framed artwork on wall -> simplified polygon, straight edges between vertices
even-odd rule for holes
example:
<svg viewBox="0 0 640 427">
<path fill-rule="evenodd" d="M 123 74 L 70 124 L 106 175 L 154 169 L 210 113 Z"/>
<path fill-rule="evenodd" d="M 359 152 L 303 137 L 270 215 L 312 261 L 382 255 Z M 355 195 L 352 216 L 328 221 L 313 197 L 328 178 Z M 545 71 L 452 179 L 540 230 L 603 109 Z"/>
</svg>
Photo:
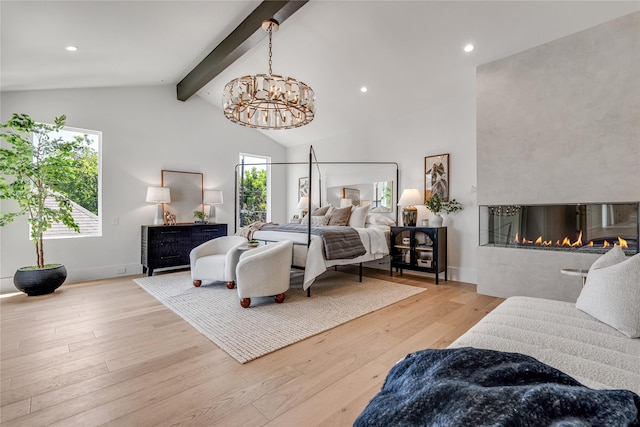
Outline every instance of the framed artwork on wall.
<svg viewBox="0 0 640 427">
<path fill-rule="evenodd" d="M 171 197 L 171 201 L 168 206 L 168 210 L 176 216 L 176 223 L 194 223 L 194 211 L 203 211 L 203 173 L 198 173 L 167 170 L 162 170 L 162 187 L 170 187 Z"/>
<path fill-rule="evenodd" d="M 424 164 L 425 175 L 424 194 L 425 200 L 427 200 L 437 193 L 442 197 L 443 201 L 449 201 L 449 154 L 440 154 L 438 155 L 425 157 L 425 166 Z"/>
<path fill-rule="evenodd" d="M 308 197 L 309 195 L 309 177 L 303 177 L 299 178 L 299 195 L 298 200 L 303 197 Z"/>
</svg>

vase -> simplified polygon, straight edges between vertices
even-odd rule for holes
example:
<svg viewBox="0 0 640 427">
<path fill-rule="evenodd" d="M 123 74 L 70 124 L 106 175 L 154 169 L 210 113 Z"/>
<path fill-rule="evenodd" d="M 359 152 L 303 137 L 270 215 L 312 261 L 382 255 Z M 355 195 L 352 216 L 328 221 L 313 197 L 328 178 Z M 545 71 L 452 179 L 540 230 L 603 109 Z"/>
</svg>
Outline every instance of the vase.
<svg viewBox="0 0 640 427">
<path fill-rule="evenodd" d="M 443 217 L 439 214 L 435 214 L 429 221 L 430 226 L 434 228 L 438 228 L 442 226 L 443 222 Z"/>
<path fill-rule="evenodd" d="M 14 284 L 17 289 L 25 293 L 29 296 L 37 296 L 52 293 L 63 284 L 67 276 L 67 272 L 65 266 L 60 264 L 53 264 L 40 269 L 27 267 L 19 268 L 14 275 Z"/>
</svg>

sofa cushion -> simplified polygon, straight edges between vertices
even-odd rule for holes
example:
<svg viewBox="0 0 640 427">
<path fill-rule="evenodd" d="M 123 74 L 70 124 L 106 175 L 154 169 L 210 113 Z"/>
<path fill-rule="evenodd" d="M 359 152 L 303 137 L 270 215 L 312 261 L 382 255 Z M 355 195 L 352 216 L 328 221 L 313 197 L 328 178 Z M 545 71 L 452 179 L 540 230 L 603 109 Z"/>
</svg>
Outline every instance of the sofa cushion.
<svg viewBox="0 0 640 427">
<path fill-rule="evenodd" d="M 618 330 L 631 338 L 640 338 L 640 253 L 628 258 L 619 247 L 615 247 L 594 262 L 589 270 L 585 285 L 576 302 L 576 308 L 592 316 L 602 322 Z"/>
</svg>

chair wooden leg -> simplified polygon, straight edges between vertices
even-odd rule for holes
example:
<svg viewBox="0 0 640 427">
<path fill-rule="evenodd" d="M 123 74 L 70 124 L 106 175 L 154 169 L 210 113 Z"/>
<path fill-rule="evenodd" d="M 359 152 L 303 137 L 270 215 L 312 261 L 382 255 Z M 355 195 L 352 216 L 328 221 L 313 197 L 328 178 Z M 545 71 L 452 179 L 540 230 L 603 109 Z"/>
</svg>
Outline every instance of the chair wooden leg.
<svg viewBox="0 0 640 427">
<path fill-rule="evenodd" d="M 285 295 L 286 294 L 282 293 L 275 296 L 275 302 L 278 303 L 283 303 L 285 300 Z"/>
<path fill-rule="evenodd" d="M 196 287 L 200 287 L 202 283 L 202 281 L 200 280 L 195 280 L 194 279 L 193 284 Z"/>
<path fill-rule="evenodd" d="M 234 289 L 235 287 L 235 282 L 233 281 L 228 281 L 226 284 L 227 288 L 230 289 Z"/>
<path fill-rule="evenodd" d="M 240 302 L 240 304 L 243 308 L 247 308 L 249 307 L 251 303 L 251 299 L 249 298 L 242 298 Z"/>
</svg>

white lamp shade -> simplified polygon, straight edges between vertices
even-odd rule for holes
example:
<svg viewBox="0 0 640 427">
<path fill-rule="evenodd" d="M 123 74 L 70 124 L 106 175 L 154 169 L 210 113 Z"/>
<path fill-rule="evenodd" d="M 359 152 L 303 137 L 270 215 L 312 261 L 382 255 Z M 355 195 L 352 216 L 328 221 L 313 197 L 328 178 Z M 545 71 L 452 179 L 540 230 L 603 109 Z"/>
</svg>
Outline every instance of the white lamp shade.
<svg viewBox="0 0 640 427">
<path fill-rule="evenodd" d="M 404 189 L 397 206 L 407 206 L 418 205 L 423 204 L 424 200 L 419 190 L 417 189 Z"/>
<path fill-rule="evenodd" d="M 222 190 L 206 190 L 204 191 L 203 200 L 203 204 L 223 204 L 223 195 Z"/>
<path fill-rule="evenodd" d="M 309 209 L 309 198 L 305 196 L 300 198 L 298 205 L 296 209 L 301 210 L 305 209 Z"/>
<path fill-rule="evenodd" d="M 170 194 L 170 188 L 166 187 L 148 187 L 147 192 L 146 198 L 146 202 L 151 203 L 168 203 L 171 201 Z"/>
<path fill-rule="evenodd" d="M 352 200 L 348 198 L 342 198 L 340 201 L 340 206 L 341 208 L 345 207 L 352 206 Z"/>
</svg>

